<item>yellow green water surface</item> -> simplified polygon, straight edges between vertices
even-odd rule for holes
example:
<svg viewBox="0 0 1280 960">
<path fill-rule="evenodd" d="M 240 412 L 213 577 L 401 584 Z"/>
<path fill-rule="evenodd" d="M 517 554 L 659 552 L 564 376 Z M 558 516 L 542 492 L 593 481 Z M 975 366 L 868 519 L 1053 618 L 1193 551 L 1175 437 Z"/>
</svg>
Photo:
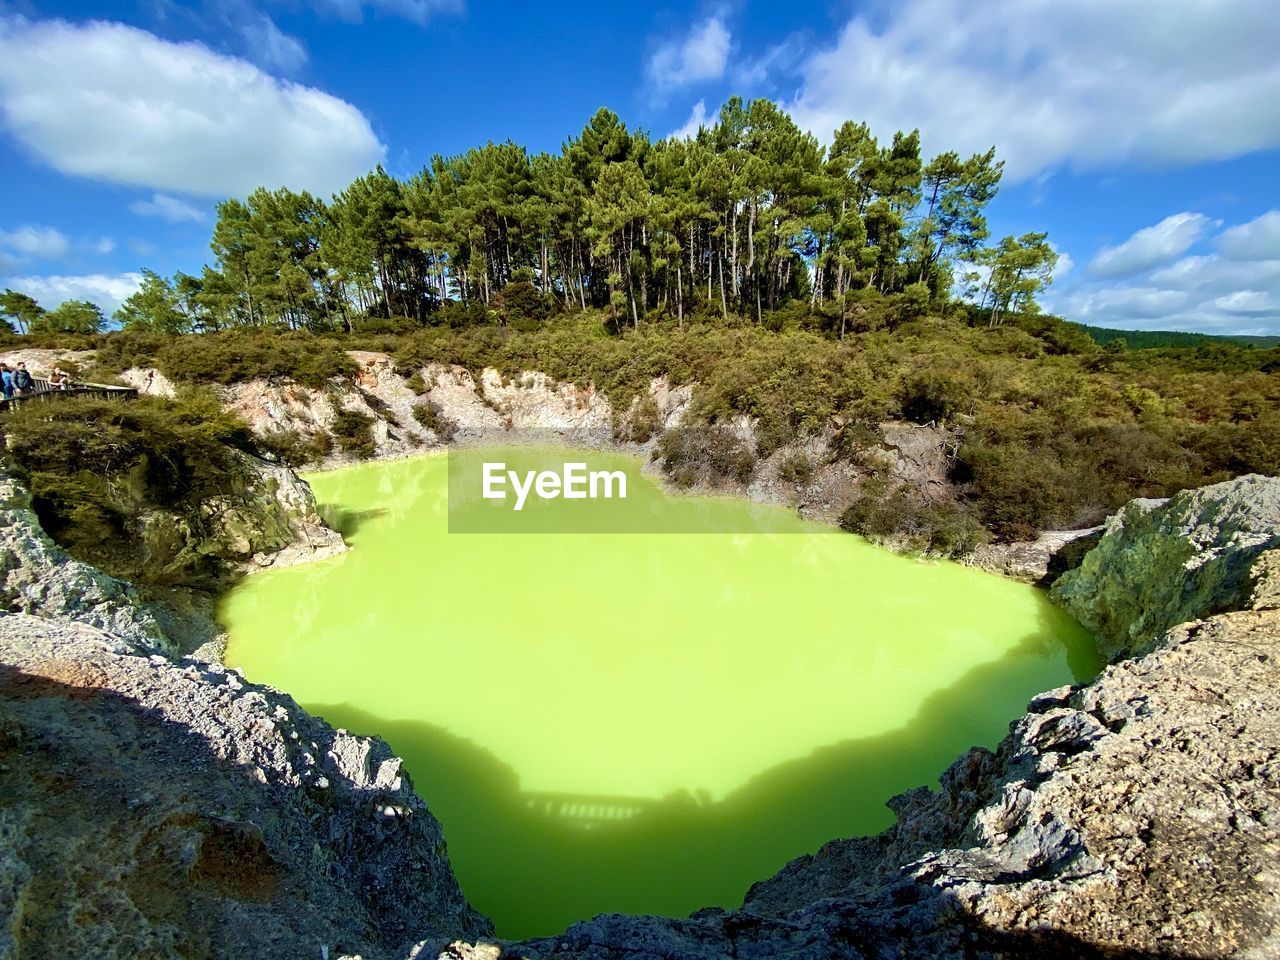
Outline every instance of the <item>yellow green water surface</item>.
<svg viewBox="0 0 1280 960">
<path fill-rule="evenodd" d="M 705 904 L 737 905 L 750 884 L 830 839 L 875 832 L 892 823 L 887 798 L 935 779 L 966 747 L 996 744 L 1031 695 L 1098 670 L 1092 639 L 1038 590 L 958 565 L 901 557 L 780 510 L 733 501 L 667 496 L 639 473 L 639 461 L 611 454 L 521 448 L 459 455 L 533 464 L 580 459 L 629 473 L 628 499 L 611 505 L 631 520 L 599 526 L 666 533 L 449 532 L 447 463 L 444 455 L 364 465 L 309 477 L 319 500 L 354 549 L 335 559 L 252 576 L 231 592 L 220 612 L 232 638 L 226 659 L 251 679 L 281 688 L 337 726 L 385 737 L 405 759 L 416 787 L 444 826 L 452 863 L 468 897 L 510 938 L 546 934 L 603 911 L 684 914 Z M 468 527 L 458 512 L 453 529 L 503 529 L 501 517 Z M 560 529 L 535 518 L 511 530 Z M 582 502 L 536 505 L 573 513 Z"/>
</svg>

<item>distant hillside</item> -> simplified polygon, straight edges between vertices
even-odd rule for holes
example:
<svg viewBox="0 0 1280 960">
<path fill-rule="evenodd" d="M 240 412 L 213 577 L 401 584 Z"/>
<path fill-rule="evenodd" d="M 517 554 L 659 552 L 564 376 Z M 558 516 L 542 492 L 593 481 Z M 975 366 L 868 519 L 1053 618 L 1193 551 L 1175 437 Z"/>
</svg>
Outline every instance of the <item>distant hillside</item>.
<svg viewBox="0 0 1280 960">
<path fill-rule="evenodd" d="M 1115 340 L 1124 339 L 1130 348 L 1141 349 L 1172 347 L 1193 347 L 1215 342 L 1228 342 L 1265 349 L 1280 346 L 1280 336 L 1211 335 L 1176 331 L 1142 331 L 1111 329 L 1080 324 L 1071 324 L 1082 329 L 1100 345 L 1105 345 Z"/>
</svg>

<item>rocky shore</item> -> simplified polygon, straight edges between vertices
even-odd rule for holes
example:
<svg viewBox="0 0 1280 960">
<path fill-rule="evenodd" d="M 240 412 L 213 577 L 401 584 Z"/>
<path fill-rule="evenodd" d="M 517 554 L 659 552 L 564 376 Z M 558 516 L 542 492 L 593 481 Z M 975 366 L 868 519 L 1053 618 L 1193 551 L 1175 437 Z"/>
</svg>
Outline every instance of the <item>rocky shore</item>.
<svg viewBox="0 0 1280 960">
<path fill-rule="evenodd" d="M 500 943 L 462 897 L 450 868 L 441 830 L 384 743 L 333 730 L 286 697 L 205 660 L 178 655 L 192 645 L 130 586 L 66 556 L 44 536 L 20 489 L 9 480 L 0 490 L 1 597 L 7 612 L 0 616 L 0 958 L 101 957 L 629 958 L 830 958 L 1107 956 L 1266 957 L 1280 955 L 1280 556 L 1276 541 L 1280 479 L 1247 477 L 1156 503 L 1133 503 L 1110 521 L 1100 541 L 1055 589 L 1059 600 L 1103 635 L 1115 660 L 1093 684 L 1043 693 L 995 751 L 977 749 L 958 759 L 932 791 L 923 786 L 891 801 L 899 822 L 881 836 L 833 841 L 752 887 L 739 910 L 704 909 L 687 919 L 607 916 L 582 921 L 559 936 L 522 943 Z"/>
</svg>

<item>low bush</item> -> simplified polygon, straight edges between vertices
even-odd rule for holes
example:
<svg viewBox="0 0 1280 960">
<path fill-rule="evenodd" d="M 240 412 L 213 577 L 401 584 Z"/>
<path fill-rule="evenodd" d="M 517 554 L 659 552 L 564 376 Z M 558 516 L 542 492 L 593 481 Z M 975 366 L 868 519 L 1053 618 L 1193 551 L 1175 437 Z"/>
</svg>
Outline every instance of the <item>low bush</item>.
<svg viewBox="0 0 1280 960">
<path fill-rule="evenodd" d="M 787 453 L 780 462 L 778 470 L 779 478 L 785 482 L 799 487 L 807 485 L 814 478 L 815 470 L 813 462 L 809 456 L 801 451 Z"/>
<path fill-rule="evenodd" d="M 457 433 L 457 425 L 450 419 L 444 416 L 440 405 L 429 399 L 413 406 L 413 416 L 418 423 L 425 428 L 431 430 L 442 443 L 449 443 Z"/>
<path fill-rule="evenodd" d="M 913 489 L 901 484 L 894 486 L 881 477 L 864 482 L 860 497 L 843 513 L 840 526 L 845 530 L 875 539 L 899 536 L 923 549 L 948 557 L 962 556 L 972 552 L 978 546 L 990 540 L 990 534 L 964 505 L 952 502 L 922 503 Z"/>
<path fill-rule="evenodd" d="M 107 373 L 116 373 L 134 366 L 155 366 L 173 381 L 206 384 L 230 384 L 256 379 L 287 378 L 309 387 L 321 387 L 334 378 L 351 378 L 357 370 L 356 365 L 341 346 L 331 339 L 303 332 L 255 329 L 182 336 L 124 333 L 105 335 L 97 349 L 96 366 Z"/>
<path fill-rule="evenodd" d="M 724 426 L 713 424 L 682 424 L 668 430 L 659 438 L 657 452 L 660 465 L 679 486 L 691 486 L 698 482 L 714 482 L 729 480 L 746 483 L 755 467 L 756 459 L 748 443 Z"/>
<path fill-rule="evenodd" d="M 362 459 L 372 458 L 377 452 L 372 430 L 375 419 L 359 411 L 349 410 L 342 410 L 337 413 L 331 426 L 331 431 L 340 450 L 349 455 Z"/>
<path fill-rule="evenodd" d="M 327 432 L 320 432 L 307 436 L 295 430 L 287 430 L 269 433 L 258 437 L 256 442 L 262 451 L 291 467 L 297 468 L 320 462 L 331 454 L 334 446 L 332 437 Z"/>
</svg>

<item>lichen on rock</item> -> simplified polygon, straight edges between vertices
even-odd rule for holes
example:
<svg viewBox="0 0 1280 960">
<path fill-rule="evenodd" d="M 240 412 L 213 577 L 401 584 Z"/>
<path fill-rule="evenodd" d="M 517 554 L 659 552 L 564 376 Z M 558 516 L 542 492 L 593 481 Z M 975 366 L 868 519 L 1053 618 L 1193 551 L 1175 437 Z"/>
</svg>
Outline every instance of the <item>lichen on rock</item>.
<svg viewBox="0 0 1280 960">
<path fill-rule="evenodd" d="M 1158 637 L 1177 624 L 1252 605 L 1253 565 L 1265 552 L 1280 547 L 1280 478 L 1252 475 L 1180 493 L 1167 501 L 1133 500 L 1108 521 L 1104 536 L 1077 569 L 1062 576 L 1053 587 L 1052 597 L 1098 636 L 1103 652 L 1109 657 L 1138 655 L 1153 648 Z"/>
</svg>

